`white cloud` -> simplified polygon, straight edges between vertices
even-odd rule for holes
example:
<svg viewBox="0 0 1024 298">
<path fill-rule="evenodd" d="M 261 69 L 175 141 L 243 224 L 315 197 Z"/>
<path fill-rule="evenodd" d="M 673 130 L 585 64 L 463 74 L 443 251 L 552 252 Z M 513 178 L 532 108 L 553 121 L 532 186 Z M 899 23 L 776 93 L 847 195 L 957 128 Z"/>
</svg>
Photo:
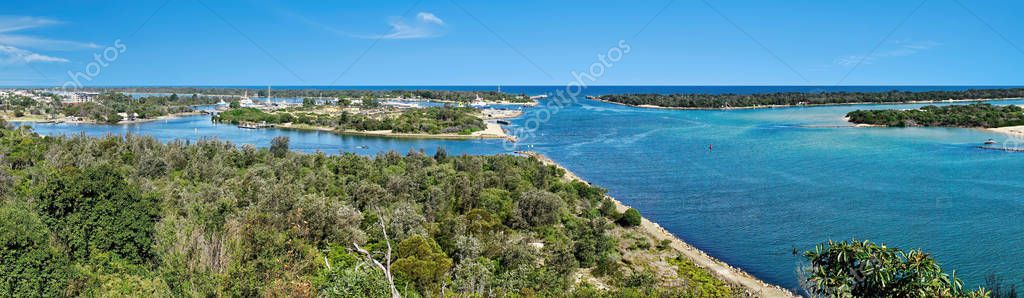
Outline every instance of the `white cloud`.
<svg viewBox="0 0 1024 298">
<path fill-rule="evenodd" d="M 417 19 L 418 19 L 423 22 L 429 23 L 433 23 L 439 25 L 445 25 L 443 20 L 442 20 L 432 13 L 426 12 L 421 12 L 417 14 Z"/>
<path fill-rule="evenodd" d="M 889 43 L 885 49 L 870 55 L 848 55 L 835 59 L 835 64 L 846 67 L 852 67 L 859 64 L 872 64 L 883 58 L 905 57 L 914 55 L 941 45 L 940 43 L 932 41 L 921 41 L 917 42 L 903 40 L 905 41 L 894 41 Z"/>
<path fill-rule="evenodd" d="M 419 12 L 410 22 L 398 17 L 393 17 L 389 19 L 388 23 L 391 29 L 387 34 L 357 34 L 350 31 L 337 28 L 332 26 L 306 17 L 300 14 L 295 13 L 282 8 L 275 8 L 274 10 L 288 17 L 296 20 L 310 27 L 330 32 L 341 36 L 366 39 L 418 39 L 438 37 L 443 35 L 447 26 L 445 21 L 431 12 Z"/>
<path fill-rule="evenodd" d="M 56 63 L 70 62 L 66 59 L 37 53 L 26 49 L 50 51 L 68 51 L 99 48 L 97 44 L 53 39 L 23 34 L 19 32 L 38 28 L 62 24 L 60 21 L 48 18 L 28 16 L 0 16 L 0 63 L 7 64 L 43 62 Z"/>
<path fill-rule="evenodd" d="M 93 49 L 100 48 L 100 46 L 94 43 L 85 43 L 72 41 L 58 40 L 22 35 L 0 34 L 0 44 L 16 46 L 20 47 L 33 48 L 45 50 L 62 51 L 68 51 L 86 49 Z"/>
<path fill-rule="evenodd" d="M 44 55 L 6 45 L 0 45 L 0 64 L 15 64 L 39 62 L 63 63 L 70 62 L 66 59 Z"/>
<path fill-rule="evenodd" d="M 27 16 L 0 16 L 0 33 L 19 31 L 34 28 L 52 25 L 60 24 L 61 22 L 52 19 Z"/>
<path fill-rule="evenodd" d="M 382 39 L 417 39 L 437 37 L 443 35 L 443 30 L 446 26 L 443 20 L 431 13 L 427 12 L 420 12 L 413 23 L 409 24 L 400 18 L 394 18 L 390 21 L 391 33 L 380 35 L 365 36 L 365 38 Z"/>
</svg>

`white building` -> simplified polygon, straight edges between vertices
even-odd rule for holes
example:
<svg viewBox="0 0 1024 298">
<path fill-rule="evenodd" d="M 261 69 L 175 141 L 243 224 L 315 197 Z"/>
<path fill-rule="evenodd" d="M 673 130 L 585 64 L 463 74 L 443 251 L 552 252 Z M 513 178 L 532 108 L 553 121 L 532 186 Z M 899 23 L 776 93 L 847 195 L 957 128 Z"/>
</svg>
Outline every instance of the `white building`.
<svg viewBox="0 0 1024 298">
<path fill-rule="evenodd" d="M 87 102 L 91 102 L 95 101 L 99 94 L 94 92 L 64 92 L 64 93 L 59 94 L 63 96 L 62 102 L 66 104 L 75 104 Z"/>
</svg>

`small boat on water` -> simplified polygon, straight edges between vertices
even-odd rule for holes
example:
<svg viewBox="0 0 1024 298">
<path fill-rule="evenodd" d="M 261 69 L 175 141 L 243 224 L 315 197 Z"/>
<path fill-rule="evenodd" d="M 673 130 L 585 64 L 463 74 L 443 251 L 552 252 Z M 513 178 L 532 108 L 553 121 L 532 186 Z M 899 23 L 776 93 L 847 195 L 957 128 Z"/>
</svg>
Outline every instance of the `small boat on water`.
<svg viewBox="0 0 1024 298">
<path fill-rule="evenodd" d="M 995 144 L 997 142 L 993 139 L 988 139 L 988 140 L 984 142 L 984 144 L 989 145 Z"/>
</svg>

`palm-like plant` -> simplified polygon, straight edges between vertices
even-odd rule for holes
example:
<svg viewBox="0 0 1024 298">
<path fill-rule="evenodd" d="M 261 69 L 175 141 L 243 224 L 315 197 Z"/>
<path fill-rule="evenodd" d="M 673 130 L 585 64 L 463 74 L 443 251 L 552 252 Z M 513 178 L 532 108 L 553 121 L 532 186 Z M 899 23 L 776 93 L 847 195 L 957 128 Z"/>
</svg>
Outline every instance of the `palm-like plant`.
<svg viewBox="0 0 1024 298">
<path fill-rule="evenodd" d="M 817 245 L 813 251 L 808 251 L 804 255 L 811 264 L 805 269 L 803 283 L 807 292 L 812 295 L 831 297 L 987 297 L 987 292 L 982 289 L 975 291 L 964 291 L 962 282 L 953 275 L 946 274 L 930 254 L 917 250 L 906 251 L 866 241 L 831 241 Z"/>
</svg>

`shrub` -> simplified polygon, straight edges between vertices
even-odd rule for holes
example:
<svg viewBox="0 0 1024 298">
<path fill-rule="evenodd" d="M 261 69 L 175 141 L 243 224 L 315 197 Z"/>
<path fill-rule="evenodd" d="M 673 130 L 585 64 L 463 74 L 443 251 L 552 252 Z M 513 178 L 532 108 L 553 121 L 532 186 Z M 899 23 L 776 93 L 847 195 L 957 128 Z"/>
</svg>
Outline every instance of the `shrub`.
<svg viewBox="0 0 1024 298">
<path fill-rule="evenodd" d="M 282 158 L 288 154 L 289 148 L 289 138 L 286 136 L 278 136 L 273 138 L 271 142 L 270 151 L 272 155 L 278 158 Z"/>
<path fill-rule="evenodd" d="M 625 211 L 619 221 L 621 225 L 628 227 L 632 227 L 639 226 L 642 222 L 642 217 L 637 209 L 633 208 L 629 208 L 629 209 Z"/>
<path fill-rule="evenodd" d="M 561 211 L 565 206 L 564 202 L 556 195 L 546 191 L 538 190 L 523 193 L 522 197 L 516 204 L 516 208 L 517 222 L 526 224 L 533 227 L 557 223 Z"/>
<path fill-rule="evenodd" d="M 413 281 L 424 292 L 430 292 L 438 288 L 441 282 L 447 278 L 447 274 L 452 267 L 453 263 L 452 259 L 448 258 L 433 239 L 425 237 L 419 235 L 415 235 L 404 240 L 398 246 L 398 259 L 393 264 L 394 271 L 400 276 Z"/>
</svg>

